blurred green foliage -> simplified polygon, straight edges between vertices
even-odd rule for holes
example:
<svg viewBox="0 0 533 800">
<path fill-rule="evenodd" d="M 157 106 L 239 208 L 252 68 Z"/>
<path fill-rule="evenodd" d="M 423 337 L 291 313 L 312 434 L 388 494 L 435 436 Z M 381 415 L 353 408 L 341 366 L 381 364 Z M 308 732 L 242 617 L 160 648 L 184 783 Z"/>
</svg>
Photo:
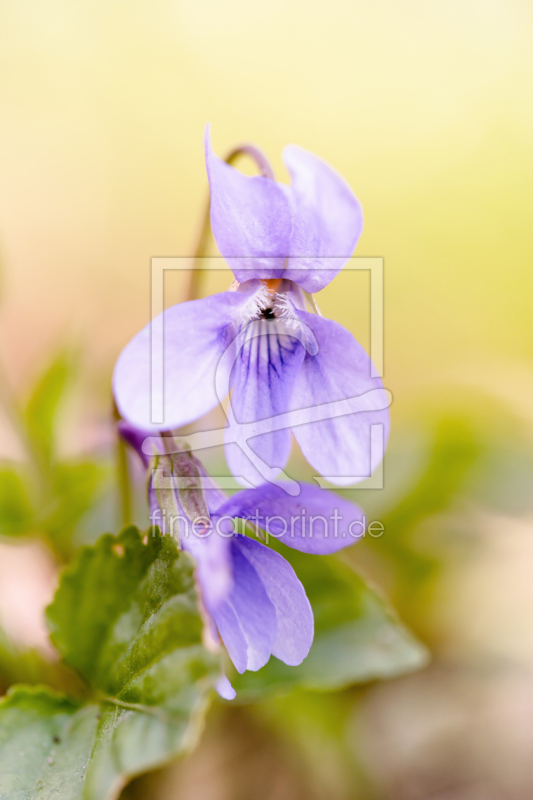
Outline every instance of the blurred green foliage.
<svg viewBox="0 0 533 800">
<path fill-rule="evenodd" d="M 0 535 L 16 537 L 31 533 L 34 514 L 30 497 L 31 493 L 24 471 L 19 466 L 3 464 L 0 468 Z"/>
<path fill-rule="evenodd" d="M 46 474 L 46 470 L 56 457 L 56 450 L 57 430 L 60 412 L 65 400 L 66 395 L 75 374 L 77 358 L 74 352 L 62 350 L 53 358 L 48 366 L 32 388 L 28 398 L 21 410 L 21 415 L 27 441 L 34 457 L 40 465 L 42 474 Z"/>
<path fill-rule="evenodd" d="M 478 521 L 480 512 L 518 516 L 533 510 L 533 448 L 526 425 L 504 405 L 476 392 L 459 391 L 443 398 L 428 397 L 413 408 L 410 418 L 391 439 L 386 458 L 385 488 L 378 492 L 367 490 L 340 492 L 363 505 L 369 519 L 379 519 L 386 530 L 378 540 L 367 536 L 350 554 L 355 563 L 368 557 L 378 580 L 386 575 L 387 590 L 400 614 L 420 635 L 430 635 L 425 622 L 433 588 L 439 576 L 455 559 L 467 557 L 481 545 L 482 537 Z"/>
<path fill-rule="evenodd" d="M 60 420 L 79 369 L 79 355 L 72 350 L 61 350 L 53 358 L 31 388 L 27 399 L 21 401 L 9 395 L 6 400 L 7 410 L 26 455 L 24 463 L 0 463 L 0 535 L 6 537 L 34 537 L 42 539 L 60 562 L 68 561 L 77 545 L 76 535 L 83 518 L 101 496 L 111 469 L 101 455 L 90 458 L 75 457 L 63 458 L 59 450 Z"/>
<path fill-rule="evenodd" d="M 4 693 L 12 685 L 16 683 L 24 683 L 33 684 L 44 683 L 54 688 L 74 691 L 79 690 L 79 681 L 71 671 L 59 662 L 45 658 L 41 652 L 34 648 L 22 647 L 11 640 L 1 628 L 0 630 L 0 690 Z"/>
</svg>

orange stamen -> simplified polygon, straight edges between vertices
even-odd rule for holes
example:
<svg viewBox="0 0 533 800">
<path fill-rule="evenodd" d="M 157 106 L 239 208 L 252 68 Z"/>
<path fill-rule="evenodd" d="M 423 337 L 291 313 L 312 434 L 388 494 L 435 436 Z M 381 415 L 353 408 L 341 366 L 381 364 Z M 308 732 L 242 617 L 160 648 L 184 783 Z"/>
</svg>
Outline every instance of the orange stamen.
<svg viewBox="0 0 533 800">
<path fill-rule="evenodd" d="M 281 277 L 280 279 L 264 279 L 263 282 L 266 287 L 268 292 L 273 295 L 277 292 L 282 281 Z"/>
</svg>

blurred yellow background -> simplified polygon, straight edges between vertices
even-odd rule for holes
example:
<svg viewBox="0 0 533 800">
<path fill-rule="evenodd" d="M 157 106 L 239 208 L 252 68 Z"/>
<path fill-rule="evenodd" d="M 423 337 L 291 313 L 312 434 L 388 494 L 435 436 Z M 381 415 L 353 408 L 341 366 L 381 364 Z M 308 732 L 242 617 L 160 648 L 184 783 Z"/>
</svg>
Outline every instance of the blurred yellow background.
<svg viewBox="0 0 533 800">
<path fill-rule="evenodd" d="M 166 782 L 160 797 L 247 800 L 258 774 L 268 780 L 279 767 L 281 788 L 254 797 L 321 797 L 405 800 L 522 800 L 533 795 L 531 715 L 533 711 L 532 534 L 531 508 L 523 515 L 506 510 L 515 498 L 515 450 L 504 460 L 509 425 L 498 414 L 506 408 L 522 426 L 513 435 L 531 455 L 533 444 L 533 244 L 531 216 L 533 200 L 533 5 L 526 0 L 368 1 L 272 0 L 268 2 L 171 0 L 69 3 L 64 0 L 2 0 L 0 7 L 0 160 L 1 348 L 13 384 L 23 386 L 60 343 L 81 341 L 87 365 L 86 395 L 92 416 L 108 423 L 111 367 L 123 346 L 150 318 L 150 257 L 193 254 L 208 193 L 203 154 L 203 126 L 211 121 L 214 148 L 220 155 L 243 141 L 253 141 L 267 152 L 279 179 L 287 181 L 280 156 L 284 144 L 296 143 L 327 159 L 348 181 L 363 204 L 366 225 L 355 255 L 385 258 L 385 385 L 393 392 L 393 439 L 404 429 L 404 442 L 428 414 L 449 411 L 468 423 L 442 428 L 431 480 L 422 481 L 412 522 L 392 514 L 388 556 L 381 563 L 378 549 L 354 556 L 390 592 L 404 619 L 431 645 L 435 665 L 422 673 L 373 688 L 356 703 L 343 746 L 374 775 L 374 793 L 359 787 L 334 743 L 321 764 L 306 738 L 302 767 L 273 761 L 263 731 L 245 781 L 227 763 L 253 739 L 250 719 L 233 710 L 228 730 L 217 716 L 200 750 Z M 342 275 L 316 299 L 327 316 L 338 319 L 368 345 L 367 276 Z M 498 452 L 499 507 L 489 508 L 493 488 L 451 490 L 449 507 L 438 493 L 470 459 L 483 466 Z M 482 549 L 449 562 L 443 541 L 467 530 L 483 537 Z M 418 561 L 428 555 L 446 568 L 410 596 Z M 388 477 L 411 475 L 410 450 L 397 441 Z M 457 787 L 438 791 L 440 776 L 458 768 Z M 273 726 L 272 738 L 282 749 L 295 733 Z M 167 299 L 179 301 L 184 285 L 171 275 Z M 403 523 L 408 532 L 403 543 L 390 544 Z M 481 393 L 463 402 L 460 386 Z M 10 454 L 13 445 L 6 433 L 0 455 Z M 313 763 L 312 788 L 302 777 Z M 533 498 L 533 488 L 525 481 L 520 492 Z M 307 724 L 294 707 L 293 724 Z M 85 444 L 110 435 L 92 432 Z M 419 401 L 432 398 L 419 418 Z M 328 713 L 345 700 L 332 697 Z"/>
<path fill-rule="evenodd" d="M 187 255 L 192 253 L 207 192 L 202 143 L 204 124 L 210 120 L 218 153 L 244 140 L 254 141 L 268 153 L 280 179 L 287 180 L 280 160 L 283 145 L 293 141 L 323 156 L 345 176 L 364 205 L 365 229 L 356 254 L 384 256 L 386 268 L 386 383 L 394 392 L 453 372 L 470 373 L 498 390 L 527 379 L 519 373 L 522 360 L 532 356 L 530 297 L 532 289 L 530 211 L 533 195 L 533 59 L 531 45 L 533 9 L 528 2 L 341 2 L 199 2 L 193 0 L 120 3 L 4 2 L 0 10 L 0 240 L 4 264 L 2 334 L 11 341 L 12 368 L 18 373 L 35 364 L 51 344 L 72 331 L 82 335 L 95 362 L 109 371 L 121 347 L 148 319 L 149 262 L 152 255 Z M 333 315 L 336 303 L 347 325 L 351 298 L 332 287 L 326 310 Z"/>
</svg>

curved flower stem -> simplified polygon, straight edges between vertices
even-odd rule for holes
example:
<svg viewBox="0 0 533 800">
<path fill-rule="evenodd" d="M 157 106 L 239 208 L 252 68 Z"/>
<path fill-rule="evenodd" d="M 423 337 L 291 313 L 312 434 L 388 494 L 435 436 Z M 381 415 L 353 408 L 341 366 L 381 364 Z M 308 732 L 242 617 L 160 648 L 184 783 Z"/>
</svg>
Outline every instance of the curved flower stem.
<svg viewBox="0 0 533 800">
<path fill-rule="evenodd" d="M 226 163 L 231 164 L 235 161 L 242 155 L 247 155 L 254 160 L 259 170 L 261 176 L 269 179 L 274 180 L 275 176 L 272 168 L 265 154 L 259 148 L 254 145 L 248 144 L 244 144 L 232 149 L 225 159 Z"/>
<path fill-rule="evenodd" d="M 199 299 L 203 272 L 198 264 L 206 255 L 210 239 L 211 228 L 210 223 L 210 204 L 208 200 L 199 237 L 193 258 L 193 267 L 190 274 L 190 279 L 184 300 L 190 300 Z M 274 172 L 265 154 L 256 146 L 249 144 L 243 144 L 231 150 L 224 160 L 230 165 L 237 161 L 242 155 L 247 155 L 255 162 L 261 176 L 274 180 Z"/>
</svg>

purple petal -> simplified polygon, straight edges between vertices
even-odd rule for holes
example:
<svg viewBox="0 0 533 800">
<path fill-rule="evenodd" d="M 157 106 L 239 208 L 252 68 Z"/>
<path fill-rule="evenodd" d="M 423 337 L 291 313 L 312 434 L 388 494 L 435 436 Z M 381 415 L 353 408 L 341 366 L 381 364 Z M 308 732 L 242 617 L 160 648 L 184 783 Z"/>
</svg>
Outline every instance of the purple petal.
<svg viewBox="0 0 533 800">
<path fill-rule="evenodd" d="M 159 505 L 157 494 L 153 486 L 153 475 L 150 475 L 148 483 L 148 497 L 152 524 L 158 525 L 163 533 L 171 533 L 175 527 L 179 525 L 180 546 L 192 555 L 195 560 L 197 577 L 206 607 L 214 609 L 229 596 L 233 586 L 229 536 L 221 535 L 223 524 L 213 525 L 209 529 L 201 531 L 189 517 L 184 508 L 177 487 L 163 490 L 174 493 L 174 501 L 178 516 L 177 520 L 170 520 L 163 514 Z M 225 503 L 227 498 L 215 482 L 207 473 L 201 461 L 194 457 L 199 474 L 203 479 L 203 487 L 199 489 L 188 489 L 189 492 L 199 491 L 203 493 L 209 512 L 212 516 L 213 522 L 217 521 L 217 510 Z"/>
<path fill-rule="evenodd" d="M 212 615 L 214 619 L 229 656 L 238 672 L 242 674 L 247 669 L 248 661 L 248 652 L 247 641 L 241 626 L 237 613 L 232 604 L 228 602 L 224 602 Z"/>
<path fill-rule="evenodd" d="M 237 536 L 230 539 L 233 568 L 234 587 L 229 599 L 212 612 L 219 631 L 230 656 L 237 670 L 242 673 L 246 669 L 255 671 L 261 668 L 269 659 L 276 637 L 277 622 L 275 609 L 255 569 L 244 554 L 236 541 Z"/>
<path fill-rule="evenodd" d="M 202 533 L 189 517 L 184 509 L 177 489 L 168 489 L 175 493 L 175 501 L 179 516 L 179 530 L 181 547 L 189 552 L 195 560 L 197 568 L 196 574 L 206 606 L 211 610 L 219 606 L 229 595 L 233 587 L 231 547 L 229 538 L 220 534 L 220 525 L 214 525 L 218 510 L 225 502 L 227 498 L 206 471 L 199 459 L 195 459 L 198 470 L 204 481 L 204 488 L 196 490 L 191 489 L 187 491 L 203 491 L 206 503 L 213 522 L 213 526 Z M 150 478 L 148 492 L 152 519 L 165 533 L 165 519 L 161 513 L 158 519 L 154 517 L 154 510 L 159 507 L 155 491 Z"/>
<path fill-rule="evenodd" d="M 230 682 L 224 673 L 219 677 L 219 678 L 216 684 L 216 690 L 219 695 L 224 699 L 229 700 L 233 700 L 236 696 L 236 692 L 233 688 Z"/>
<path fill-rule="evenodd" d="M 162 454 L 167 452 L 165 442 L 166 436 L 158 437 L 153 435 L 153 432 L 140 429 L 121 419 L 117 424 L 117 428 L 121 437 L 137 452 L 145 467 L 149 466 L 150 458 L 143 450 L 143 444 L 148 437 L 150 439 L 152 448 L 157 448 L 157 452 Z M 197 491 L 203 491 L 209 511 L 212 516 L 216 514 L 220 506 L 226 502 L 227 497 L 214 480 L 207 472 L 202 462 L 198 458 L 193 457 L 199 474 L 202 478 L 202 488 Z M 150 481 L 148 494 L 151 513 L 158 505 L 155 492 Z M 172 437 L 168 437 L 172 443 Z M 157 523 L 161 524 L 161 518 Z"/>
<path fill-rule="evenodd" d="M 288 428 L 277 431 L 268 431 L 254 436 L 253 427 L 245 429 L 242 424 L 267 420 L 288 410 L 290 397 L 306 351 L 298 340 L 282 332 L 277 320 L 257 320 L 249 325 L 246 331 L 247 338 L 237 358 L 231 380 L 232 390 L 231 403 L 237 426 L 233 425 L 226 429 L 226 457 L 232 473 L 237 479 L 244 479 L 245 484 L 259 485 L 266 480 L 253 465 L 245 451 L 248 446 L 263 463 L 276 470 L 269 477 L 274 478 L 287 463 L 291 451 L 292 437 Z"/>
<path fill-rule="evenodd" d="M 142 446 L 145 439 L 152 436 L 152 432 L 150 431 L 143 430 L 132 425 L 124 420 L 120 420 L 117 424 L 117 428 L 120 435 L 136 452 L 141 459 L 145 467 L 148 466 L 149 460 L 149 456 L 144 453 L 142 449 Z"/>
<path fill-rule="evenodd" d="M 292 221 L 287 187 L 267 178 L 259 176 L 248 177 L 223 161 L 212 150 L 208 126 L 205 135 L 205 156 L 211 196 L 210 216 L 213 234 L 219 250 L 231 267 L 237 280 L 241 282 L 256 278 L 281 278 L 289 249 Z"/>
<path fill-rule="evenodd" d="M 152 484 L 153 482 L 151 476 L 148 485 L 148 500 L 151 524 L 159 527 L 162 533 L 166 533 L 164 521 L 158 501 L 156 492 Z"/>
<path fill-rule="evenodd" d="M 204 299 L 187 302 L 172 307 L 162 314 L 164 328 L 163 395 L 164 423 L 152 423 L 151 324 L 147 326 L 130 341 L 118 358 L 113 375 L 113 391 L 118 408 L 124 419 L 138 427 L 152 430 L 162 430 L 183 426 L 199 418 L 219 403 L 215 388 L 215 373 L 220 359 L 228 344 L 228 329 L 250 298 L 248 293 L 224 292 Z M 156 381 L 154 402 L 161 401 L 161 388 Z"/>
<path fill-rule="evenodd" d="M 199 474 L 202 480 L 202 487 L 197 489 L 187 488 L 187 492 L 203 492 L 209 514 L 214 521 L 217 517 L 218 509 L 225 504 L 227 497 L 214 480 L 206 471 L 201 461 L 194 457 Z M 164 534 L 170 532 L 167 528 L 164 517 L 159 506 L 156 492 L 153 486 L 153 474 L 150 474 L 148 484 L 148 496 L 151 520 L 153 525 L 158 525 Z M 180 498 L 178 487 L 170 488 L 165 491 L 173 492 L 174 496 L 174 501 L 181 517 L 189 519 Z M 152 441 L 158 442 L 158 438 L 151 436 Z M 189 530 L 193 531 L 194 527 L 189 520 L 190 526 Z M 162 453 L 164 449 L 163 442 L 160 438 Z M 147 458 L 141 448 L 142 458 Z M 140 438 L 141 447 L 145 437 Z"/>
<path fill-rule="evenodd" d="M 272 654 L 289 665 L 295 666 L 301 663 L 308 653 L 313 640 L 314 622 L 312 610 L 303 586 L 291 566 L 281 555 L 250 538 L 239 536 L 237 541 L 249 562 L 253 565 L 268 595 L 276 610 L 277 626 L 277 634 L 272 650 Z"/>
<path fill-rule="evenodd" d="M 291 402 L 292 409 L 301 412 L 296 416 L 303 420 L 315 420 L 293 426 L 293 433 L 305 457 L 317 471 L 339 485 L 348 485 L 371 475 L 381 461 L 389 431 L 389 398 L 379 377 L 371 377 L 371 359 L 363 348 L 346 329 L 336 322 L 298 310 L 297 315 L 312 328 L 318 342 L 319 352 L 313 356 L 307 356 L 298 374 Z M 383 448 L 374 448 L 371 459 L 371 425 L 381 425 Z M 337 407 L 326 410 L 320 405 L 337 402 Z M 319 419 L 325 413 L 331 416 L 326 419 Z"/>
<path fill-rule="evenodd" d="M 220 536 L 214 528 L 202 535 L 198 534 L 191 525 L 181 532 L 181 546 L 194 557 L 197 567 L 197 575 L 203 598 L 208 609 L 212 612 L 218 608 L 230 595 L 233 588 L 231 547 L 231 540 Z"/>
<path fill-rule="evenodd" d="M 242 490 L 233 496 L 219 509 L 219 513 L 238 518 L 246 519 L 259 526 L 288 546 L 303 552 L 326 555 L 335 552 L 356 542 L 363 535 L 366 521 L 362 508 L 334 493 L 312 485 L 300 484 L 300 494 L 294 497 L 288 494 L 281 484 L 265 484 L 255 489 Z"/>
<path fill-rule="evenodd" d="M 290 190 L 293 225 L 290 244 L 290 257 L 283 277 L 292 280 L 311 293 L 319 291 L 331 281 L 352 255 L 362 231 L 363 221 L 362 210 L 359 202 L 346 182 L 332 167 L 315 155 L 295 145 L 289 145 L 284 149 L 283 158 L 292 179 Z"/>
</svg>

